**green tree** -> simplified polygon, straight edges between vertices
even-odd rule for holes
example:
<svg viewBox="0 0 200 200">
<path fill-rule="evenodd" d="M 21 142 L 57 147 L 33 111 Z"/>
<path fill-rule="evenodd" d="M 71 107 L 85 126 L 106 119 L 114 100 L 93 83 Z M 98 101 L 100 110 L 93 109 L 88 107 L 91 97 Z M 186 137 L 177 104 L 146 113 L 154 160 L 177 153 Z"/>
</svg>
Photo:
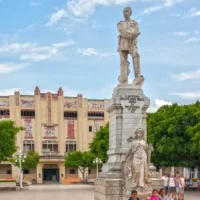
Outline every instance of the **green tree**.
<svg viewBox="0 0 200 200">
<path fill-rule="evenodd" d="M 174 104 L 171 106 L 164 106 L 159 109 L 156 113 L 149 113 L 148 116 L 147 124 L 148 142 L 153 144 L 154 148 L 154 151 L 152 155 L 152 160 L 155 165 L 157 169 L 164 166 L 173 166 L 198 167 L 200 173 L 200 103 L 196 102 L 195 104 L 181 106 Z"/>
<path fill-rule="evenodd" d="M 25 157 L 24 162 L 22 162 L 22 170 L 27 170 L 36 168 L 38 163 L 39 163 L 39 154 L 33 151 L 29 151 L 26 155 L 26 159 Z M 19 163 L 18 161 L 16 162 L 15 158 L 11 158 L 8 160 L 14 164 L 14 165 L 19 167 Z"/>
<path fill-rule="evenodd" d="M 15 126 L 14 122 L 9 120 L 5 120 L 0 122 L 0 162 L 5 161 L 12 156 L 14 152 L 16 152 L 17 147 L 16 146 L 15 142 L 17 133 L 24 128 Z"/>
<path fill-rule="evenodd" d="M 84 152 L 76 151 L 78 152 L 73 152 L 69 153 L 65 159 L 65 167 L 67 167 L 78 168 L 82 174 L 83 180 L 84 182 L 85 176 L 86 169 L 95 165 L 93 163 L 94 157 L 90 152 Z"/>
<path fill-rule="evenodd" d="M 91 153 L 95 155 L 95 157 L 97 157 L 102 160 L 103 164 L 104 163 L 108 160 L 107 150 L 108 152 L 109 146 L 109 124 L 108 122 L 105 126 L 98 131 L 97 131 L 96 135 L 93 139 L 89 146 Z"/>
</svg>

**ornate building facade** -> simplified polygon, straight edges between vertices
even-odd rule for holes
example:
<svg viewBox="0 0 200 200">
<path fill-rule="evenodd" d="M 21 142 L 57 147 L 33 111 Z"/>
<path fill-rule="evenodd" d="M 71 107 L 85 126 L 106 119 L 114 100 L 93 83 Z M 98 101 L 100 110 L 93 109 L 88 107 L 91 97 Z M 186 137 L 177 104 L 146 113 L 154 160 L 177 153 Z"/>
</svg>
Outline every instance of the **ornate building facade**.
<svg viewBox="0 0 200 200">
<path fill-rule="evenodd" d="M 77 151 L 87 151 L 90 143 L 96 132 L 108 122 L 109 118 L 106 108 L 109 100 L 103 99 L 105 100 L 88 99 L 79 94 L 75 97 L 66 97 L 61 87 L 56 94 L 49 92 L 45 93 L 41 93 L 39 88 L 35 87 L 34 95 L 22 95 L 18 92 L 15 92 L 14 95 L 6 96 L 0 96 L 0 120 L 10 120 L 15 121 L 16 125 L 24 127 L 24 131 L 19 132 L 16 139 L 16 144 L 19 150 L 26 152 L 33 150 L 40 154 L 40 161 L 36 169 L 24 171 L 24 178 L 37 181 L 37 183 L 42 183 L 46 181 L 53 181 L 61 182 L 70 177 L 79 177 L 78 170 L 64 167 L 64 159 L 68 152 Z M 18 169 L 9 163 L 2 163 L 0 166 L 0 178 L 4 178 L 12 176 L 15 179 L 18 175 Z M 88 178 L 95 177 L 95 169 L 88 169 Z"/>
</svg>

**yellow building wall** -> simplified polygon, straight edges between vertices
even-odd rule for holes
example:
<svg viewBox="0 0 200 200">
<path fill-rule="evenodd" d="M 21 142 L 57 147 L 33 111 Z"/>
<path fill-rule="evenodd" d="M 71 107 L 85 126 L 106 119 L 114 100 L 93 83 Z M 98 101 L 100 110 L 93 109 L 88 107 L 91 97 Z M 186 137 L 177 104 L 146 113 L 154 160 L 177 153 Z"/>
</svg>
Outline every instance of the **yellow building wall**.
<svg viewBox="0 0 200 200">
<path fill-rule="evenodd" d="M 89 144 L 95 136 L 95 124 L 99 129 L 105 125 L 109 121 L 109 116 L 106 110 L 109 100 L 100 100 L 83 98 L 81 94 L 76 97 L 66 97 L 61 94 L 51 94 L 51 100 L 50 105 L 51 111 L 50 115 L 51 119 L 51 124 L 48 124 L 49 115 L 48 108 L 49 108 L 48 101 L 48 97 L 49 93 L 42 93 L 38 92 L 37 94 L 31 96 L 29 95 L 22 95 L 18 92 L 13 93 L 15 94 L 5 97 L 0 97 L 0 110 L 9 109 L 10 113 L 9 117 L 1 117 L 0 120 L 4 120 L 9 119 L 15 121 L 16 126 L 26 127 L 25 117 L 21 117 L 21 110 L 35 110 L 35 117 L 30 117 L 31 121 L 31 129 L 32 137 L 28 138 L 25 137 L 25 130 L 19 132 L 16 139 L 16 144 L 18 147 L 18 151 L 21 150 L 23 151 L 23 146 L 24 140 L 33 140 L 35 147 L 35 151 L 39 153 L 42 157 L 42 142 L 47 141 L 57 141 L 58 145 L 59 155 L 64 157 L 66 150 L 66 141 L 71 140 L 76 141 L 77 147 L 77 151 L 89 151 Z M 42 183 L 42 168 L 45 162 L 51 163 L 51 159 L 41 160 L 37 167 L 37 173 L 35 176 L 37 179 L 38 183 Z M 51 126 L 55 127 L 55 138 L 45 138 L 45 126 Z M 68 120 L 74 120 L 74 139 L 67 138 L 68 134 Z M 104 118 L 100 119 L 93 118 L 95 119 L 88 118 L 88 112 L 99 112 L 104 113 Z M 64 174 L 64 177 L 61 179 L 65 178 L 64 158 L 60 159 L 58 164 L 60 169 L 60 174 Z M 64 117 L 64 112 L 77 112 L 77 118 L 69 119 Z M 16 177 L 16 168 L 13 168 L 13 172 Z M 89 132 L 89 126 L 92 126 L 92 132 Z"/>
</svg>

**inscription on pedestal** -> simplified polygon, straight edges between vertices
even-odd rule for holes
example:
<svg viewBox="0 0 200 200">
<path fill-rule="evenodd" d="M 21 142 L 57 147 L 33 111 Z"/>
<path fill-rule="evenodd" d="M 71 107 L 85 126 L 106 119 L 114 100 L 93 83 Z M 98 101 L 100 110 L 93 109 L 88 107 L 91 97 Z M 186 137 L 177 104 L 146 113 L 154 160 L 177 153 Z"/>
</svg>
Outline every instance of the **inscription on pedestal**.
<svg viewBox="0 0 200 200">
<path fill-rule="evenodd" d="M 126 110 L 127 109 L 132 113 L 133 113 L 138 109 L 140 109 L 140 106 L 134 105 L 138 102 L 144 101 L 144 98 L 139 97 L 141 96 L 133 95 L 127 95 L 123 97 L 121 97 L 121 100 L 126 100 L 126 101 L 128 100 L 130 104 L 131 105 L 125 105 Z"/>
</svg>

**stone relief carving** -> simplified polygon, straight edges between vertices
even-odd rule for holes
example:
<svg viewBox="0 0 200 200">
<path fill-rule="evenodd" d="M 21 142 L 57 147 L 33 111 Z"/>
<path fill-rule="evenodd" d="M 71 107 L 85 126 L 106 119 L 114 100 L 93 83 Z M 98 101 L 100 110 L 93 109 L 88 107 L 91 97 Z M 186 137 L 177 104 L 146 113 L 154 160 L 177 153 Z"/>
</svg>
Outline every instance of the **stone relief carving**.
<svg viewBox="0 0 200 200">
<path fill-rule="evenodd" d="M 32 119 L 30 118 L 26 118 L 24 119 L 25 121 L 25 137 L 32 137 Z"/>
<path fill-rule="evenodd" d="M 94 121 L 94 125 L 93 130 L 95 134 L 99 129 L 99 122 L 98 121 Z"/>
<path fill-rule="evenodd" d="M 66 101 L 64 104 L 64 108 L 78 108 L 78 106 L 77 101 L 70 102 Z"/>
<path fill-rule="evenodd" d="M 68 127 L 67 138 L 74 138 L 74 120 L 68 120 L 67 123 Z"/>
<path fill-rule="evenodd" d="M 104 104 L 88 103 L 88 108 L 91 109 L 102 109 L 103 111 L 104 107 Z"/>
<path fill-rule="evenodd" d="M 138 79 L 138 82 L 134 83 L 136 84 L 142 84 L 141 80 L 139 79 L 143 79 L 143 76 L 141 76 L 140 71 L 140 57 L 138 52 L 137 41 L 137 37 L 140 35 L 138 23 L 130 18 L 132 14 L 132 10 L 130 7 L 126 7 L 123 11 L 124 16 L 124 20 L 119 22 L 117 25 L 118 33 L 119 31 L 118 42 L 118 50 L 120 57 L 120 75 L 118 79 L 120 84 L 128 83 L 128 75 L 130 74 L 128 58 L 128 54 L 130 54 L 132 58 L 135 80 Z"/>
<path fill-rule="evenodd" d="M 149 169 L 149 159 L 150 161 L 149 154 L 149 147 L 147 143 L 145 142 L 144 137 L 144 130 L 140 128 L 136 130 L 135 134 L 135 138 L 130 137 L 129 139 L 128 137 L 128 142 L 132 142 L 129 149 L 128 153 L 127 153 L 124 161 L 122 161 L 122 175 L 124 179 L 123 186 L 123 192 L 125 196 L 129 195 L 131 190 L 137 190 L 138 193 L 147 193 L 151 192 L 151 183 Z"/>
<path fill-rule="evenodd" d="M 9 101 L 1 100 L 0 101 L 0 106 L 9 106 Z"/>
<path fill-rule="evenodd" d="M 55 127 L 45 127 L 45 137 L 55 137 Z"/>
<path fill-rule="evenodd" d="M 47 122 L 48 126 L 51 126 L 51 121 L 52 123 L 51 116 L 51 97 L 52 97 L 51 93 L 47 93 L 47 104 L 48 118 L 48 124 Z"/>
<path fill-rule="evenodd" d="M 33 107 L 35 105 L 34 102 L 35 101 L 29 100 L 21 100 L 21 106 L 24 107 Z"/>
</svg>

